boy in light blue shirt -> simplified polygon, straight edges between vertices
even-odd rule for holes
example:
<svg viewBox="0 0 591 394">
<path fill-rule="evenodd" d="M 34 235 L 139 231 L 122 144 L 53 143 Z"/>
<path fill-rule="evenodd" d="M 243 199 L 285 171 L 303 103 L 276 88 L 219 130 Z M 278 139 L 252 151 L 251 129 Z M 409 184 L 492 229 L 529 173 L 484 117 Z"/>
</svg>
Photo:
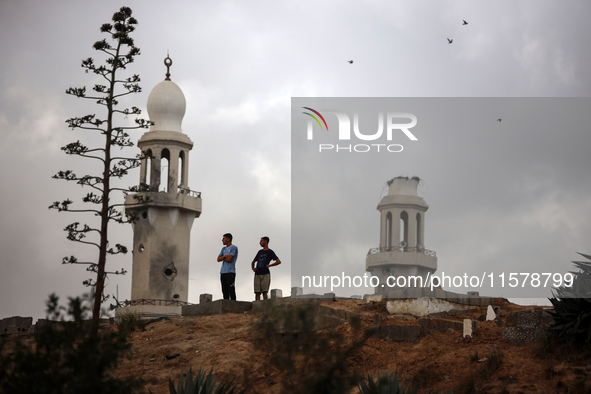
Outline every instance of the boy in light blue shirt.
<svg viewBox="0 0 591 394">
<path fill-rule="evenodd" d="M 238 255 L 238 249 L 232 242 L 233 237 L 231 233 L 227 233 L 223 235 L 222 242 L 224 246 L 221 251 L 217 259 L 217 261 L 222 263 L 220 275 L 223 297 L 223 299 L 227 299 L 236 300 L 235 284 L 236 270 L 236 263 Z"/>
</svg>

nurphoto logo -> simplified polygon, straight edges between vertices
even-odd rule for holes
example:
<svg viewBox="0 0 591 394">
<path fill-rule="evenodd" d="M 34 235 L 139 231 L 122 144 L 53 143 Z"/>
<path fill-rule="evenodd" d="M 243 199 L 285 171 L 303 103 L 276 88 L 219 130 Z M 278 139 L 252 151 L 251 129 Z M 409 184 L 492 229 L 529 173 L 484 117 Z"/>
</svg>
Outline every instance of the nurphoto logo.
<svg viewBox="0 0 591 394">
<path fill-rule="evenodd" d="M 364 141 L 384 141 L 388 143 L 335 144 L 325 143 L 319 143 L 319 152 L 335 152 L 364 153 L 372 151 L 381 152 L 391 152 L 393 153 L 402 152 L 404 148 L 401 144 L 394 143 L 390 143 L 394 137 L 403 134 L 411 141 L 418 141 L 418 138 L 409 130 L 417 125 L 417 118 L 414 114 L 406 113 L 388 112 L 385 117 L 383 113 L 378 113 L 377 131 L 370 133 L 365 133 L 360 130 L 358 113 L 353 113 L 353 126 L 351 129 L 351 119 L 346 113 L 339 111 L 332 111 L 323 110 L 323 114 L 331 114 L 335 116 L 338 123 L 338 132 L 336 136 L 339 142 L 355 140 Z M 324 116 L 318 111 L 309 107 L 301 107 L 307 111 L 302 113 L 310 117 L 307 123 L 307 140 L 314 140 L 314 124 L 317 124 L 321 132 L 329 132 L 328 124 Z"/>
</svg>

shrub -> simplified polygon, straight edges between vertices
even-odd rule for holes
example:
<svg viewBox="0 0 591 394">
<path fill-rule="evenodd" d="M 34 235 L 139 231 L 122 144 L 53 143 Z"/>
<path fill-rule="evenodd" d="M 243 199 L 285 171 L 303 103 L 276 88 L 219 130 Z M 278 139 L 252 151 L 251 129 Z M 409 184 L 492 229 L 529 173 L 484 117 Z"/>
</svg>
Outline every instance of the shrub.
<svg viewBox="0 0 591 394">
<path fill-rule="evenodd" d="M 50 321 L 36 329 L 32 346 L 18 342 L 13 353 L 3 352 L 0 361 L 0 392 L 33 394 L 38 393 L 127 393 L 141 385 L 139 381 L 117 379 L 111 376 L 111 371 L 116 367 L 121 353 L 129 348 L 126 334 L 115 330 L 105 330 L 94 335 L 91 330 L 91 321 L 85 319 L 90 316 L 90 297 L 69 299 L 68 308 L 60 307 L 58 296 L 51 294 L 47 303 L 47 310 Z"/>
<path fill-rule="evenodd" d="M 200 367 L 194 379 L 193 378 L 192 368 L 190 368 L 187 374 L 185 381 L 183 381 L 183 374 L 182 370 L 176 389 L 171 379 L 169 378 L 169 393 L 171 394 L 234 394 L 235 386 L 231 380 L 227 382 L 227 376 L 223 378 L 221 382 L 216 383 L 216 379 L 213 375 L 213 367 L 207 375 Z M 245 390 L 236 393 L 241 394 L 245 392 Z"/>
<path fill-rule="evenodd" d="M 360 376 L 358 387 L 362 394 L 392 394 L 405 393 L 416 394 L 419 389 L 420 382 L 413 387 L 411 378 L 405 387 L 405 378 L 404 373 L 400 379 L 397 370 L 390 375 L 388 371 L 381 375 L 379 370 L 377 373 L 377 383 L 370 374 L 367 375 L 367 384 L 364 379 Z"/>
<path fill-rule="evenodd" d="M 118 317 L 117 322 L 117 326 L 120 331 L 126 335 L 128 335 L 137 330 L 141 331 L 145 331 L 145 326 L 150 322 L 144 321 L 138 313 L 122 312 L 122 314 Z"/>
<path fill-rule="evenodd" d="M 489 379 L 500 367 L 503 361 L 504 353 L 500 351 L 495 350 L 490 352 L 485 355 L 483 374 L 486 379 Z"/>
<path fill-rule="evenodd" d="M 588 347 L 591 342 L 591 262 L 585 261 L 573 261 L 573 264 L 581 271 L 577 272 L 572 272 L 574 279 L 571 287 L 563 286 L 557 288 L 553 298 L 549 298 L 555 309 L 548 312 L 553 316 L 554 323 L 550 330 L 553 337 L 560 342 L 569 342 L 578 345 L 585 345 L 582 347 Z M 579 253 L 582 256 L 591 261 L 591 256 Z"/>
</svg>

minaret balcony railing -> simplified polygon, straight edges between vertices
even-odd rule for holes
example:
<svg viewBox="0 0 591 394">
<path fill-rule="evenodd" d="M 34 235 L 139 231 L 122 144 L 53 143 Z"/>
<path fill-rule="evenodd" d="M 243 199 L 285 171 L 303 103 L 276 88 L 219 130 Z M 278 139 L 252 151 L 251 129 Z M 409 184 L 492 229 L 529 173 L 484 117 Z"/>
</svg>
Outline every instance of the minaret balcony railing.
<svg viewBox="0 0 591 394">
<path fill-rule="evenodd" d="M 201 198 L 201 192 L 191 190 L 188 188 L 183 186 L 179 186 L 178 189 L 178 193 L 185 194 L 189 195 L 189 196 L 197 198 Z"/>
<path fill-rule="evenodd" d="M 396 247 L 383 247 L 373 248 L 368 251 L 368 255 L 373 254 L 388 252 L 410 252 L 421 253 L 430 256 L 436 257 L 436 252 L 426 249 L 423 247 L 394 246 Z"/>
<path fill-rule="evenodd" d="M 177 192 L 180 194 L 186 194 L 192 197 L 199 198 L 201 198 L 201 192 L 195 191 L 183 186 L 178 186 Z M 161 186 L 161 189 L 157 191 L 153 188 L 149 186 L 146 187 L 148 188 L 140 189 L 140 192 L 152 192 L 165 193 L 167 192 L 165 188 Z"/>
<path fill-rule="evenodd" d="M 191 303 L 183 301 L 173 300 L 149 299 L 138 299 L 134 300 L 127 300 L 123 301 L 122 305 L 126 307 L 129 306 L 141 305 L 162 306 L 182 306 L 191 305 Z"/>
</svg>

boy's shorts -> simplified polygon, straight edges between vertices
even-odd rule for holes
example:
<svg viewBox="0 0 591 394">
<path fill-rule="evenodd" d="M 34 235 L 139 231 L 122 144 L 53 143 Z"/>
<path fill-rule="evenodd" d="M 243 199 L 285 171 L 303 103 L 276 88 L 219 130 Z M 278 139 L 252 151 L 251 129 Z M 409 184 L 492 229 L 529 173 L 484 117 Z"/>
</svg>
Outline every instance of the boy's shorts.
<svg viewBox="0 0 591 394">
<path fill-rule="evenodd" d="M 266 274 L 264 275 L 254 275 L 254 291 L 255 293 L 268 292 L 270 285 L 270 274 Z"/>
</svg>

